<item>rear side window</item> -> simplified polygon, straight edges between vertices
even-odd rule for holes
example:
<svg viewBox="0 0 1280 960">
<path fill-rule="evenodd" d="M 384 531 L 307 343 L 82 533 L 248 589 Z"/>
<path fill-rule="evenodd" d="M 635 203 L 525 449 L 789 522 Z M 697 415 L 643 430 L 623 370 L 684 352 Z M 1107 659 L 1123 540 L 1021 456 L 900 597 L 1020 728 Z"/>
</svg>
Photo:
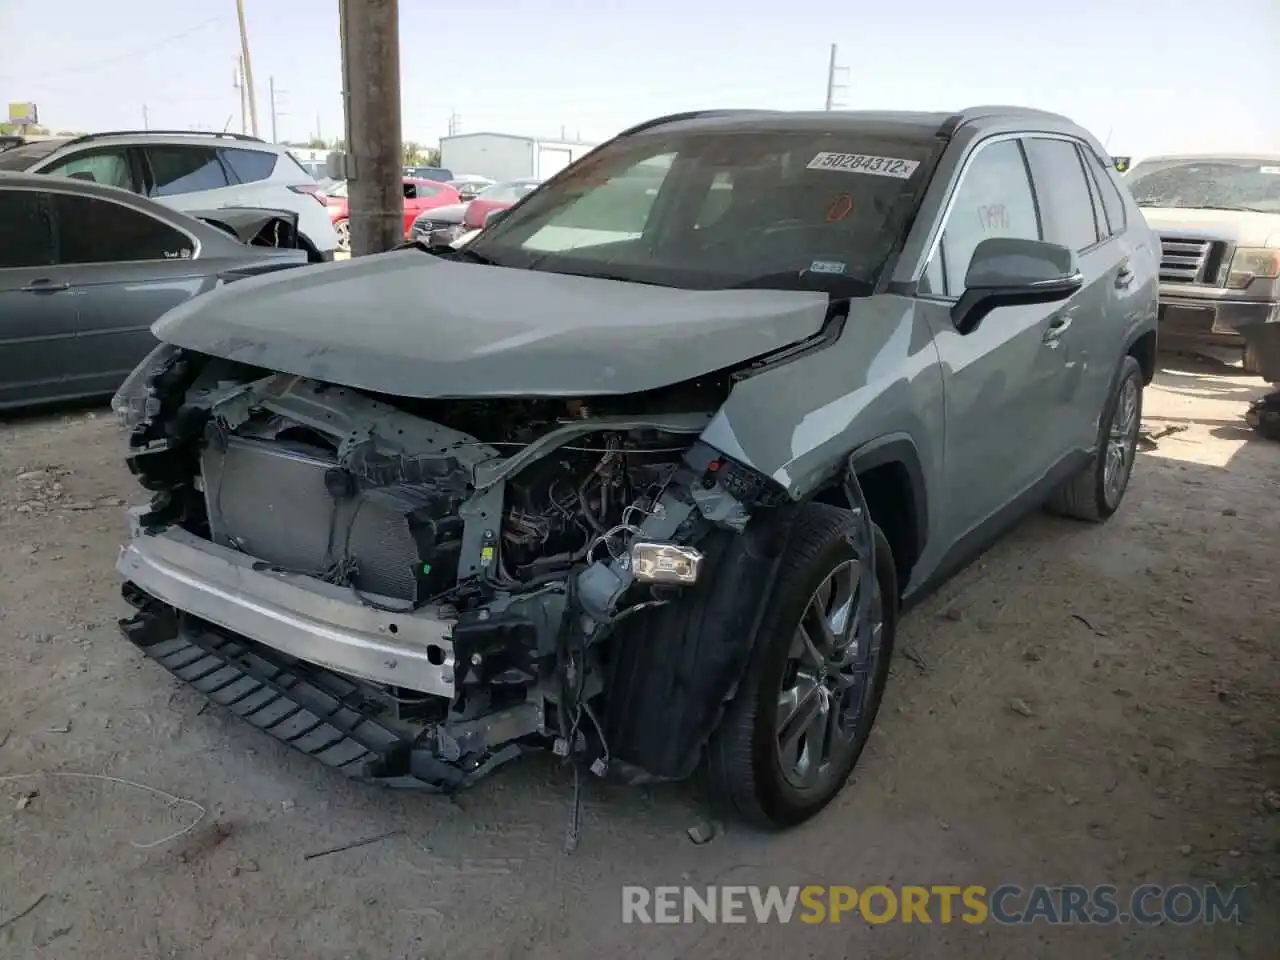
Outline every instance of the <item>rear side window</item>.
<svg viewBox="0 0 1280 960">
<path fill-rule="evenodd" d="M 0 269 L 47 266 L 53 263 L 53 230 L 47 194 L 29 190 L 0 190 L 0 223 L 6 226 L 0 232 Z"/>
<path fill-rule="evenodd" d="M 53 195 L 53 208 L 58 240 L 57 261 L 63 264 L 78 264 L 151 260 L 186 259 L 194 255 L 193 242 L 187 235 L 152 217 L 125 206 L 100 199 L 58 193 Z"/>
<path fill-rule="evenodd" d="M 232 176 L 238 183 L 245 184 L 267 180 L 272 176 L 277 162 L 276 154 L 262 151 L 233 148 L 221 150 L 221 155 Z"/>
<path fill-rule="evenodd" d="M 1113 236 L 1124 232 L 1127 226 L 1124 204 L 1110 170 L 1100 164 L 1095 166 L 1088 161 L 1092 158 L 1086 153 L 1086 166 L 1094 180 L 1103 206 L 1109 234 Z"/>
<path fill-rule="evenodd" d="M 194 145 L 158 145 L 145 147 L 145 151 L 152 172 L 153 184 L 149 195 L 155 197 L 173 196 L 228 186 L 229 181 L 214 148 Z"/>
<path fill-rule="evenodd" d="M 1043 138 L 1029 138 L 1024 142 L 1044 223 L 1045 240 L 1060 244 L 1078 252 L 1095 244 L 1107 231 L 1099 231 L 1095 217 L 1094 202 L 1078 150 L 1072 141 Z"/>
</svg>

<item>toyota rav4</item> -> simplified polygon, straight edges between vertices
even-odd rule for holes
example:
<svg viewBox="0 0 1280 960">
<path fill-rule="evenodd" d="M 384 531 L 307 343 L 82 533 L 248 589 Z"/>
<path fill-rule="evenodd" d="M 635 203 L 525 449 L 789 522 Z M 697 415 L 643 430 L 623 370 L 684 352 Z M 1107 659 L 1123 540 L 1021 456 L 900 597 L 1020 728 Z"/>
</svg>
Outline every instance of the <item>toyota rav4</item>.
<svg viewBox="0 0 1280 960">
<path fill-rule="evenodd" d="M 742 818 L 776 829 L 810 818 L 841 790 L 866 742 L 886 686 L 899 610 L 1040 504 L 1085 521 L 1105 521 L 1121 504 L 1133 466 L 1143 390 L 1155 366 L 1158 244 L 1097 140 L 1062 116 L 999 106 L 945 114 L 704 112 L 660 118 L 620 134 L 521 200 L 465 247 L 409 249 L 232 284 L 173 309 L 154 326 L 162 345 L 115 397 L 132 471 L 151 494 L 117 563 L 136 614 L 122 623 L 128 639 L 209 698 L 305 753 L 364 781 L 453 792 L 529 750 L 544 748 L 585 770 L 635 781 L 685 778 L 705 763 L 719 798 Z"/>
</svg>

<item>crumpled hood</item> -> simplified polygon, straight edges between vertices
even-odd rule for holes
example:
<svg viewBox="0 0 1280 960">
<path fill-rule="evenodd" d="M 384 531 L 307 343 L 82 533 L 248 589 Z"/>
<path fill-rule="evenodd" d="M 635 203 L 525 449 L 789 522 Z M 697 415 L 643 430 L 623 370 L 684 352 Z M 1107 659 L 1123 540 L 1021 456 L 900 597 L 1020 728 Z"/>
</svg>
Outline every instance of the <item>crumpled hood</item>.
<svg viewBox="0 0 1280 960">
<path fill-rule="evenodd" d="M 241 280 L 189 300 L 163 315 L 151 329 L 160 340 L 226 359 L 366 390 L 408 397 L 573 396 L 634 393 L 680 382 L 764 355 L 818 333 L 829 303 L 825 294 L 758 290 L 692 291 L 450 261 L 405 250 Z"/>
<path fill-rule="evenodd" d="M 1280 214 L 1239 211 L 1145 207 L 1142 211 L 1148 224 L 1156 233 L 1167 236 L 1220 240 L 1228 241 L 1237 246 L 1261 247 L 1280 244 Z"/>
</svg>

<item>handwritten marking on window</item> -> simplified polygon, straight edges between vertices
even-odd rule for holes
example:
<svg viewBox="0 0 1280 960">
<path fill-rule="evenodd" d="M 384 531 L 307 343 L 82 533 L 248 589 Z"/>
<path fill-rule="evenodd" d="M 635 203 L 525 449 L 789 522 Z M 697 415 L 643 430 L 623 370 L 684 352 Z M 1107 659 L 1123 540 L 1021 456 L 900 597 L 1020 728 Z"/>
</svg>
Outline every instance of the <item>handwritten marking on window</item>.
<svg viewBox="0 0 1280 960">
<path fill-rule="evenodd" d="M 977 207 L 977 211 L 980 222 L 984 230 L 992 230 L 1009 229 L 1010 223 L 1007 208 L 1002 204 L 992 204 Z"/>
</svg>

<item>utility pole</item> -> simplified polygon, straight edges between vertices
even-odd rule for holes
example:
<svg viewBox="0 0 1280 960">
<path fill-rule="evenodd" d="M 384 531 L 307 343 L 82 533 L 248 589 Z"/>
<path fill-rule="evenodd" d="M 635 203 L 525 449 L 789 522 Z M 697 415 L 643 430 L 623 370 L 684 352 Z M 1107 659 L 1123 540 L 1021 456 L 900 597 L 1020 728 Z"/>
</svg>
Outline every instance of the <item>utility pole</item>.
<svg viewBox="0 0 1280 960">
<path fill-rule="evenodd" d="M 451 110 L 448 122 L 448 136 L 454 136 L 460 131 L 460 117 L 455 110 Z"/>
<path fill-rule="evenodd" d="M 144 102 L 142 107 L 143 130 L 149 130 L 149 115 L 147 106 Z"/>
<path fill-rule="evenodd" d="M 270 109 L 271 127 L 271 140 L 274 144 L 279 142 L 278 135 L 278 116 L 283 112 L 278 109 L 277 95 L 286 91 L 277 91 L 274 82 L 274 76 L 269 76 Z"/>
<path fill-rule="evenodd" d="M 248 134 L 248 109 L 247 90 L 244 78 L 244 62 L 242 57 L 237 57 L 236 71 L 232 85 L 238 90 L 240 99 L 241 133 Z"/>
<path fill-rule="evenodd" d="M 400 74 L 398 30 L 398 0 L 339 0 L 345 127 L 345 144 L 351 254 L 355 256 L 386 251 L 403 241 L 403 206 Z"/>
<path fill-rule="evenodd" d="M 241 46 L 241 56 L 243 81 L 247 94 L 250 131 L 254 137 L 258 136 L 258 129 L 256 105 L 251 64 L 244 9 L 244 0 L 236 0 Z"/>
<path fill-rule="evenodd" d="M 830 54 L 826 95 L 825 110 L 829 111 L 834 109 L 837 91 L 844 89 L 844 85 L 836 82 L 838 71 L 848 69 L 837 65 L 837 45 L 833 43 L 830 48 Z"/>
</svg>

